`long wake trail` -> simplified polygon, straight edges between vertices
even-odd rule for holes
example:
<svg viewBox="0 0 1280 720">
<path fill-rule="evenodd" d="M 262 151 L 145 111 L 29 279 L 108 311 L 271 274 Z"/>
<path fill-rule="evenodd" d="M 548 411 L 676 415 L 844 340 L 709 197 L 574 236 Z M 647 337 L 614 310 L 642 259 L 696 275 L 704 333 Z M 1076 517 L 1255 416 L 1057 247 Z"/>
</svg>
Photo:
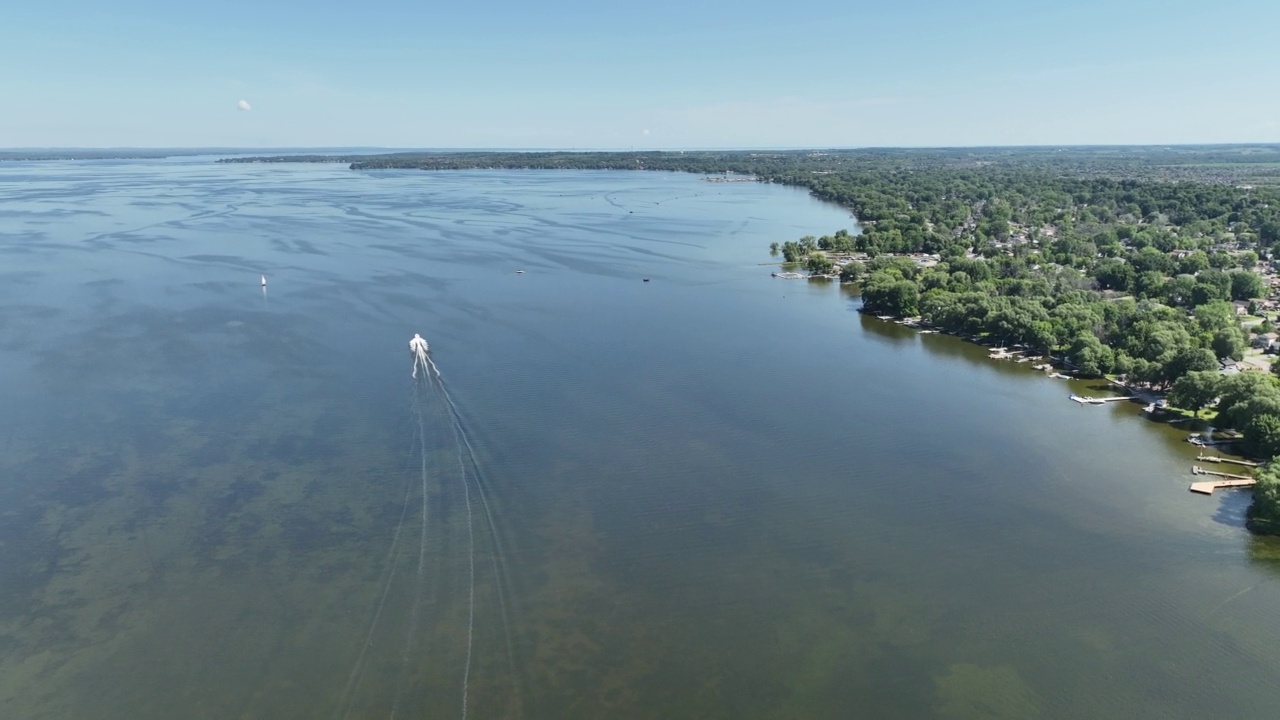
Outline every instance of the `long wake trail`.
<svg viewBox="0 0 1280 720">
<path fill-rule="evenodd" d="M 505 586 L 508 578 L 508 569 L 501 542 L 482 480 L 478 458 L 462 422 L 461 414 L 444 384 L 438 369 L 428 357 L 439 391 L 446 403 L 451 419 L 456 439 L 460 439 L 466 450 L 470 463 L 494 550 L 490 557 L 495 579 L 495 585 L 502 622 L 508 664 L 514 692 L 518 703 L 521 693 L 516 668 L 515 655 L 512 639 Z"/>
<path fill-rule="evenodd" d="M 455 442 L 457 449 L 467 515 L 469 576 L 468 622 L 466 656 L 463 682 L 461 720 L 466 720 L 468 708 L 469 681 L 472 664 L 475 608 L 475 549 L 473 523 L 473 517 L 470 494 L 470 487 L 459 434 L 455 425 Z"/>
<path fill-rule="evenodd" d="M 420 463 L 421 523 L 419 551 L 416 572 L 414 599 L 410 616 L 410 623 L 401 664 L 401 676 L 389 718 L 393 720 L 398 712 L 408 674 L 408 668 L 413 650 L 416 645 L 420 620 L 423 582 L 425 575 L 425 565 L 428 534 L 428 483 L 427 462 L 428 452 L 424 419 L 422 407 L 425 401 L 422 395 L 422 384 L 415 379 L 414 384 L 414 411 L 419 433 Z"/>
<path fill-rule="evenodd" d="M 450 416 L 457 452 L 461 482 L 463 487 L 466 512 L 468 539 L 468 564 L 469 572 L 468 595 L 468 621 L 465 659 L 462 686 L 462 701 L 461 716 L 463 720 L 467 718 L 469 703 L 469 681 L 472 664 L 474 640 L 475 596 L 475 549 L 472 504 L 470 494 L 470 484 L 467 479 L 467 467 L 460 428 L 451 412 Z M 426 374 L 428 382 L 434 379 L 430 386 L 441 395 L 448 399 L 439 370 L 425 352 L 418 353 L 415 348 L 416 362 L 429 369 Z M 417 367 L 415 363 L 415 379 Z"/>
<path fill-rule="evenodd" d="M 418 622 L 422 578 L 425 572 L 427 507 L 426 503 L 427 481 L 426 465 L 427 451 L 423 413 L 424 404 L 420 391 L 424 384 L 431 389 L 434 402 L 439 403 L 452 429 L 457 456 L 466 514 L 468 554 L 468 584 L 467 637 L 462 682 L 461 718 L 466 720 L 469 710 L 469 687 L 474 658 L 475 617 L 476 613 L 476 553 L 473 504 L 469 474 L 473 474 L 493 546 L 490 557 L 501 618 L 508 662 L 517 703 L 521 694 L 515 664 L 505 588 L 507 570 L 501 542 L 483 485 L 478 458 L 463 424 L 461 414 L 446 387 L 441 374 L 431 357 L 426 341 L 416 334 L 408 346 L 414 355 L 415 407 L 422 450 L 423 526 L 418 565 L 418 592 L 411 615 L 411 626 L 402 665 L 406 670 L 414 646 Z M 399 708 L 402 691 L 398 688 L 391 714 L 393 720 Z M 423 370 L 423 383 L 418 382 L 418 369 Z"/>
</svg>

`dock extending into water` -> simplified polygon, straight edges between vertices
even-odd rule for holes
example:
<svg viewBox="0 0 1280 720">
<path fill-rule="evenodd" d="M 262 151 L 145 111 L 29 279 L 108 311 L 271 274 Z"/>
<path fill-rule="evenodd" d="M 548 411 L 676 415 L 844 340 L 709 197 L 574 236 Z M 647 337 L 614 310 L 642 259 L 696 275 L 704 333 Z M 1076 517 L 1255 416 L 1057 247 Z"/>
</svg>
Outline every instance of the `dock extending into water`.
<svg viewBox="0 0 1280 720">
<path fill-rule="evenodd" d="M 1217 463 L 1235 464 L 1248 467 L 1260 467 L 1261 463 L 1231 458 L 1216 456 L 1210 456 L 1202 454 L 1197 456 L 1197 460 L 1206 462 Z"/>
<path fill-rule="evenodd" d="M 1088 396 L 1080 396 L 1072 393 L 1070 399 L 1081 404 L 1089 404 L 1100 405 L 1109 402 L 1128 401 L 1136 398 L 1126 396 L 1124 397 L 1118 397 L 1096 398 Z"/>
<path fill-rule="evenodd" d="M 1205 470 L 1198 466 L 1192 466 L 1192 474 L 1212 477 L 1217 479 L 1207 481 L 1195 482 L 1190 485 L 1190 491 L 1207 495 L 1212 494 L 1215 489 L 1224 488 L 1253 486 L 1257 482 L 1255 478 L 1249 476 Z"/>
</svg>

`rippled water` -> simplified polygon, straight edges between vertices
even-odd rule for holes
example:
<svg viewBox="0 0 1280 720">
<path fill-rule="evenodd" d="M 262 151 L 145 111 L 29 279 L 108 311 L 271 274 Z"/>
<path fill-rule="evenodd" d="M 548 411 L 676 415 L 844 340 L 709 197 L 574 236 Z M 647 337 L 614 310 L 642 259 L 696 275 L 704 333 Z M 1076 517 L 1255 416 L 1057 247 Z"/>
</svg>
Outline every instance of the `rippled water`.
<svg viewBox="0 0 1280 720">
<path fill-rule="evenodd" d="M 0 717 L 17 718 L 725 717 L 1161 718 L 1270 717 L 1280 696 L 1280 551 L 1240 529 L 1246 495 L 1191 496 L 1186 431 L 1146 422 L 1134 406 L 1080 407 L 1065 396 L 1090 386 L 1050 380 L 948 337 L 924 336 L 856 314 L 856 298 L 834 285 L 770 279 L 767 244 L 847 226 L 848 215 L 792 189 L 752 184 L 709 184 L 687 175 L 604 172 L 357 173 L 326 165 L 228 166 L 189 157 L 170 161 L 7 163 L 0 165 L 0 629 Z M 414 331 L 429 338 L 442 382 L 413 381 L 405 344 Z"/>
</svg>

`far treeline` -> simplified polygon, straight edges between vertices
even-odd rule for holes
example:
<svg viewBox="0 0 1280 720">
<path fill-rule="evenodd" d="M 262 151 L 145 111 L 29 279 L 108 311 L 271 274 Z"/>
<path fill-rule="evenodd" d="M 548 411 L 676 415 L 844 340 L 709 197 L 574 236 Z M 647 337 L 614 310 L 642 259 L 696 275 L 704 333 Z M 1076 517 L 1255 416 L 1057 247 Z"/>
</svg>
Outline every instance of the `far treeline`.
<svg viewBox="0 0 1280 720">
<path fill-rule="evenodd" d="M 1167 391 L 1170 404 L 1196 412 L 1217 411 L 1215 426 L 1241 430 L 1247 452 L 1266 458 L 1280 456 L 1280 378 L 1265 372 L 1222 373 L 1223 364 L 1242 359 L 1250 346 L 1272 343 L 1271 261 L 1280 255 L 1280 146 L 1252 146 L 921 149 L 778 152 L 598 153 L 412 153 L 344 158 L 316 157 L 317 161 L 350 161 L 354 170 L 405 169 L 445 170 L 495 168 L 610 170 L 662 170 L 755 176 L 758 180 L 808 188 L 817 197 L 849 207 L 862 226 L 775 245 L 786 259 L 860 285 L 868 312 L 921 319 L 946 331 L 1028 346 L 1060 358 L 1083 375 L 1120 375 L 1128 382 Z M 1248 526 L 1257 532 L 1280 533 L 1280 462 L 1260 469 Z M 299 162 L 295 157 L 230 160 Z"/>
</svg>

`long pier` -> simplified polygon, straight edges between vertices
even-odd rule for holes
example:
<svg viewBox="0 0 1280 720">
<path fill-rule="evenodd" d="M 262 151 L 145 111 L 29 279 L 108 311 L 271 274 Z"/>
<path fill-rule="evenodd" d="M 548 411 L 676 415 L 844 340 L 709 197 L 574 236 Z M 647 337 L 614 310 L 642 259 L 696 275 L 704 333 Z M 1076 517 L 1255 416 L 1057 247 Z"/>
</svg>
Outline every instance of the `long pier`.
<svg viewBox="0 0 1280 720">
<path fill-rule="evenodd" d="M 1251 476 L 1234 474 L 1215 471 L 1206 470 L 1198 466 L 1192 466 L 1192 470 L 1193 474 L 1211 476 L 1232 479 L 1253 479 Z"/>
<path fill-rule="evenodd" d="M 1134 397 L 1118 397 L 1096 398 L 1088 396 L 1082 396 L 1071 394 L 1070 399 L 1081 404 L 1089 404 L 1100 405 L 1109 402 L 1114 402 L 1125 401 L 1135 399 Z"/>
<path fill-rule="evenodd" d="M 1193 492 L 1209 495 L 1216 489 L 1223 488 L 1252 486 L 1257 482 L 1255 478 L 1249 476 L 1205 470 L 1198 466 L 1192 466 L 1192 474 L 1215 477 L 1220 479 L 1192 483 L 1189 489 Z"/>
<path fill-rule="evenodd" d="M 1210 456 L 1201 454 L 1197 456 L 1197 460 L 1206 462 L 1235 464 L 1250 467 L 1260 467 L 1261 463 L 1231 458 L 1227 458 L 1218 456 Z"/>
</svg>

